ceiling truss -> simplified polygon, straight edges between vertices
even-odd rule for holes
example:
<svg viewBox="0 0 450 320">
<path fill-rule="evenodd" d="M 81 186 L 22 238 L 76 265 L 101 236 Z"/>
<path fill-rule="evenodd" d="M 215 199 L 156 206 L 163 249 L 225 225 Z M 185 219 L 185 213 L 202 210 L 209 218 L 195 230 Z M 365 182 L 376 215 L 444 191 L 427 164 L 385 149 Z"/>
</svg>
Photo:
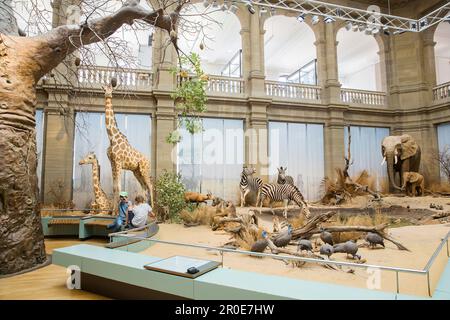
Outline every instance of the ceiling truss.
<svg viewBox="0 0 450 320">
<path fill-rule="evenodd" d="M 299 15 L 321 16 L 331 22 L 338 19 L 346 21 L 375 30 L 391 31 L 395 33 L 408 32 L 421 32 L 443 21 L 450 21 L 450 2 L 448 1 L 440 7 L 419 19 L 414 19 L 385 14 L 371 9 L 375 6 L 371 6 L 365 10 L 312 0 L 240 0 L 239 2 L 245 3 L 249 7 L 258 6 L 262 12 L 272 12 L 277 9 L 299 12 Z"/>
</svg>

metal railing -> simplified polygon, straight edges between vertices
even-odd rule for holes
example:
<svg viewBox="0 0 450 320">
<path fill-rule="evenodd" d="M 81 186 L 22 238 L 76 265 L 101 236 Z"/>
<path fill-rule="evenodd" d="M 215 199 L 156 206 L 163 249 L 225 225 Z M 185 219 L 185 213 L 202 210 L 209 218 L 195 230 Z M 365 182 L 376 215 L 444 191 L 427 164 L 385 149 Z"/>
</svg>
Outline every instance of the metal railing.
<svg viewBox="0 0 450 320">
<path fill-rule="evenodd" d="M 290 83 L 274 81 L 265 81 L 265 87 L 266 95 L 274 97 L 288 98 L 292 99 L 307 100 L 321 100 L 321 90 L 322 90 L 320 86 L 309 85 L 294 83 Z"/>
<path fill-rule="evenodd" d="M 293 256 L 264 253 L 260 253 L 243 250 L 214 247 L 205 245 L 193 244 L 171 241 L 161 240 L 135 236 L 128 237 L 129 240 L 139 240 L 172 245 L 204 249 L 211 251 L 218 251 L 221 256 L 221 263 L 223 267 L 223 255 L 225 252 L 239 254 L 263 257 L 269 257 L 280 260 L 286 260 L 307 262 L 319 264 L 323 264 L 361 268 L 365 269 L 372 268 L 382 270 L 391 271 L 396 273 L 396 291 L 398 295 L 400 292 L 399 273 L 406 273 L 427 275 L 427 283 L 428 295 L 432 297 L 430 278 L 430 270 L 434 262 L 437 258 L 443 247 L 446 245 L 447 257 L 450 257 L 449 246 L 448 241 L 450 237 L 450 232 L 445 236 L 441 241 L 437 248 L 432 255 L 426 265 L 422 270 L 416 269 L 396 267 L 385 266 L 366 264 L 361 264 L 349 262 L 344 262 L 328 260 L 322 260 L 311 258 Z"/>
<path fill-rule="evenodd" d="M 341 88 L 341 101 L 345 103 L 357 104 L 377 106 L 386 106 L 386 93 L 382 92 L 374 91 L 360 90 L 344 88 Z"/>
<path fill-rule="evenodd" d="M 442 84 L 433 88 L 433 97 L 434 101 L 444 100 L 449 98 L 450 96 L 450 82 L 448 82 L 443 84 Z"/>
</svg>

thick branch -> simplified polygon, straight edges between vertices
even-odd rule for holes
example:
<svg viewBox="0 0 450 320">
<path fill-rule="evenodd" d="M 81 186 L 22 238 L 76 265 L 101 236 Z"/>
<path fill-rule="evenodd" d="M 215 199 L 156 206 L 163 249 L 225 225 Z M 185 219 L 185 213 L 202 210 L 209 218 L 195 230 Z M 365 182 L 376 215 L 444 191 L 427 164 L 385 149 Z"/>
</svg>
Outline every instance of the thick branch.
<svg viewBox="0 0 450 320">
<path fill-rule="evenodd" d="M 43 46 L 39 49 L 44 51 L 45 54 L 40 54 L 44 59 L 40 64 L 42 69 L 35 75 L 36 81 L 58 65 L 67 55 L 72 53 L 83 46 L 102 41 L 110 36 L 118 30 L 124 24 L 133 24 L 134 20 L 139 20 L 143 21 L 168 32 L 176 29 L 177 18 L 185 2 L 183 0 L 171 14 L 164 14 L 163 9 L 158 9 L 154 11 L 147 10 L 137 4 L 124 5 L 120 10 L 113 14 L 78 25 L 67 25 L 58 27 L 45 34 L 33 38 Z M 177 38 L 171 35 L 171 40 L 177 49 L 176 42 Z"/>
</svg>

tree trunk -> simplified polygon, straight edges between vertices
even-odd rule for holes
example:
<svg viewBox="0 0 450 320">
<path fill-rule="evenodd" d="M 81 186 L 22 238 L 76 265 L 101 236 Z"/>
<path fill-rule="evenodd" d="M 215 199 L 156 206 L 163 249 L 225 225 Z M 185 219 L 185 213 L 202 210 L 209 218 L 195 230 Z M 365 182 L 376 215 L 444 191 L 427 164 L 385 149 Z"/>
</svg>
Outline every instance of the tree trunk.
<svg viewBox="0 0 450 320">
<path fill-rule="evenodd" d="M 1 0 L 0 5 L 0 207 L 0 275 L 16 273 L 36 266 L 46 261 L 44 240 L 38 207 L 38 188 L 36 172 L 37 164 L 35 129 L 36 83 L 79 47 L 100 41 L 108 37 L 124 24 L 132 24 L 134 20 L 140 20 L 170 32 L 176 25 L 179 13 L 186 2 L 182 0 L 170 15 L 164 13 L 162 9 L 148 11 L 134 2 L 126 2 L 121 9 L 110 15 L 89 21 L 77 26 L 61 26 L 51 30 L 45 34 L 34 37 L 18 37 L 18 28 L 11 9 L 11 0 Z M 171 42 L 176 46 L 176 37 Z"/>
</svg>

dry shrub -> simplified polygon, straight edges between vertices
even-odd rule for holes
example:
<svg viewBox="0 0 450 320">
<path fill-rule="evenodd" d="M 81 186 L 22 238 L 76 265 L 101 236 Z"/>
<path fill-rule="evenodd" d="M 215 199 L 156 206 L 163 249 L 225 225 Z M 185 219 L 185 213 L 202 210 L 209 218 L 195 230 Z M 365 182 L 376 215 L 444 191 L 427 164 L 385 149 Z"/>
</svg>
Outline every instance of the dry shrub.
<svg viewBox="0 0 450 320">
<path fill-rule="evenodd" d="M 210 225 L 212 222 L 213 218 L 216 213 L 216 208 L 207 206 L 202 206 L 195 208 L 192 212 L 188 210 L 184 209 L 180 212 L 180 218 L 186 223 L 198 223 L 202 225 Z"/>
<path fill-rule="evenodd" d="M 432 193 L 437 193 L 450 194 L 450 183 L 443 182 L 441 183 L 434 183 L 429 186 L 429 191 Z"/>
<path fill-rule="evenodd" d="M 333 181 L 327 177 L 324 178 L 321 184 L 321 187 L 323 191 L 323 195 L 320 201 L 323 204 L 333 205 L 340 204 L 350 200 L 351 198 L 362 195 L 367 194 L 361 190 L 356 189 L 354 185 L 347 183 L 344 173 L 341 169 L 336 169 L 337 174 L 337 178 Z M 375 179 L 369 176 L 368 172 L 366 170 L 362 170 L 357 176 L 352 177 L 352 181 L 360 185 L 367 186 L 373 190 L 375 183 Z"/>
<path fill-rule="evenodd" d="M 264 229 L 260 227 L 257 228 L 259 229 L 242 229 L 240 233 L 237 235 L 236 239 L 236 243 L 241 249 L 249 251 L 254 243 L 258 240 L 262 239 L 262 232 Z"/>
<path fill-rule="evenodd" d="M 338 215 L 336 220 L 331 223 L 327 224 L 327 226 L 361 226 L 370 227 L 390 222 L 389 217 L 384 214 L 378 213 L 372 216 L 368 215 L 364 215 L 348 216 Z M 345 242 L 349 240 L 356 240 L 360 238 L 365 233 L 361 232 L 344 232 L 340 233 L 333 233 L 333 242 L 338 243 Z"/>
<path fill-rule="evenodd" d="M 306 222 L 305 217 L 302 213 L 301 215 L 297 215 L 289 221 L 289 222 L 293 228 L 294 229 L 300 228 L 304 226 Z"/>
</svg>

